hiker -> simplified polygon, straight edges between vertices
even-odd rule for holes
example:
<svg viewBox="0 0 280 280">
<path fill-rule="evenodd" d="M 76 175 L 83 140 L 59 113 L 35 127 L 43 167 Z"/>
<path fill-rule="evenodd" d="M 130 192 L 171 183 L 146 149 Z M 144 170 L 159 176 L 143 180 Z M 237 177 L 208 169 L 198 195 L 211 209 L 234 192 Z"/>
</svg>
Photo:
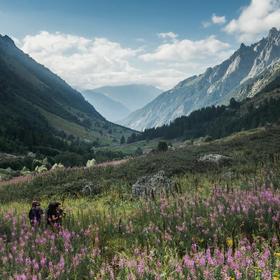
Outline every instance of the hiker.
<svg viewBox="0 0 280 280">
<path fill-rule="evenodd" d="M 61 203 L 57 202 L 54 202 L 49 204 L 47 212 L 47 224 L 52 226 L 59 227 L 62 225 L 62 217 L 64 216 L 64 212 L 63 209 L 60 208 Z"/>
<path fill-rule="evenodd" d="M 31 208 L 29 212 L 29 217 L 30 223 L 32 227 L 39 226 L 41 222 L 41 218 L 43 214 L 43 210 L 41 209 L 40 204 L 38 201 L 33 201 L 32 204 Z"/>
</svg>

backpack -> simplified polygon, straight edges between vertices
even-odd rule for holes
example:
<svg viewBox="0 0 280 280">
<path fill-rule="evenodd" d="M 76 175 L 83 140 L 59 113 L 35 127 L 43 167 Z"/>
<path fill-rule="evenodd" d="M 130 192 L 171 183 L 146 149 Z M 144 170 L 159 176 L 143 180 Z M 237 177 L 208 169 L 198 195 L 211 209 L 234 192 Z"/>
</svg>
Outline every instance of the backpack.
<svg viewBox="0 0 280 280">
<path fill-rule="evenodd" d="M 40 222 L 41 218 L 41 216 L 43 213 L 43 211 L 41 209 L 31 208 L 29 212 L 29 217 L 30 221 L 32 221 L 37 220 L 35 221 Z"/>
<path fill-rule="evenodd" d="M 30 220 L 34 220 L 37 219 L 37 213 L 35 212 L 37 212 L 35 208 L 31 208 L 29 212 L 29 218 Z"/>
</svg>

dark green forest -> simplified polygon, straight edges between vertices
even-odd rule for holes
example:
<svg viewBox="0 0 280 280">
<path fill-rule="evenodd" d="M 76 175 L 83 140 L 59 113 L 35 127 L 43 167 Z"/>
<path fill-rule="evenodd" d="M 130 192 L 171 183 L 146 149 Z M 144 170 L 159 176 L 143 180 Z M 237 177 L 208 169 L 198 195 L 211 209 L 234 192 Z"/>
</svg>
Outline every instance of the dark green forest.
<svg viewBox="0 0 280 280">
<path fill-rule="evenodd" d="M 135 138 L 135 141 L 147 139 L 146 140 L 158 138 L 171 139 L 178 138 L 191 139 L 208 136 L 215 139 L 227 136 L 233 133 L 275 123 L 280 121 L 280 98 L 270 97 L 272 98 L 267 98 L 259 104 L 255 104 L 252 100 L 248 99 L 239 103 L 235 99 L 231 99 L 229 106 L 215 106 L 204 108 L 193 112 L 188 116 L 183 116 L 174 120 L 171 124 L 156 128 L 147 129 L 140 135 Z"/>
</svg>

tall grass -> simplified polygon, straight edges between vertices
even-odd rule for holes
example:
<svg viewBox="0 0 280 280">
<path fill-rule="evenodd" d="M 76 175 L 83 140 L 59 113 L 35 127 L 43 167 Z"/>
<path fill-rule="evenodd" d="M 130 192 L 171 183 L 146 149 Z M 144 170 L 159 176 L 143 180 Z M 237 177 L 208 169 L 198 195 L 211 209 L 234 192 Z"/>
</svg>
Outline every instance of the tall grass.
<svg viewBox="0 0 280 280">
<path fill-rule="evenodd" d="M 50 229 L 43 224 L 36 230 L 31 228 L 26 218 L 29 207 L 27 202 L 10 202 L 3 205 L 0 211 L 0 279 L 178 279 L 279 279 L 280 259 L 280 199 L 277 163 L 267 169 L 259 169 L 253 177 L 232 175 L 222 181 L 207 175 L 198 177 L 192 174 L 177 178 L 180 188 L 177 193 L 148 200 L 132 198 L 126 187 L 122 188 L 116 187 L 94 198 L 64 199 L 63 204 L 66 213 L 62 229 Z M 48 201 L 43 199 L 42 204 L 45 209 Z"/>
<path fill-rule="evenodd" d="M 210 147 L 206 145 L 164 154 L 158 154 L 132 161 L 122 166 L 96 169 L 68 169 L 45 174 L 26 184 L 0 187 L 0 279 L 36 280 L 43 279 L 78 279 L 222 279 L 266 279 L 280 280 L 280 176 L 279 135 L 270 134 L 271 138 L 265 142 L 262 135 L 258 135 L 253 145 L 243 138 L 233 142 L 220 142 Z M 178 188 L 168 196 L 153 197 L 149 199 L 131 197 L 131 184 L 140 176 L 153 173 L 162 168 L 176 180 Z M 63 227 L 59 229 L 48 228 L 44 223 L 34 231 L 26 217 L 33 198 L 41 200 L 42 207 L 46 208 L 50 200 L 58 199 L 62 202 L 66 215 L 63 221 Z M 197 163 L 196 159 L 201 155 L 210 152 L 218 152 L 231 156 L 234 164 L 210 166 Z M 91 196 L 82 196 L 81 187 L 89 181 L 95 190 Z"/>
</svg>

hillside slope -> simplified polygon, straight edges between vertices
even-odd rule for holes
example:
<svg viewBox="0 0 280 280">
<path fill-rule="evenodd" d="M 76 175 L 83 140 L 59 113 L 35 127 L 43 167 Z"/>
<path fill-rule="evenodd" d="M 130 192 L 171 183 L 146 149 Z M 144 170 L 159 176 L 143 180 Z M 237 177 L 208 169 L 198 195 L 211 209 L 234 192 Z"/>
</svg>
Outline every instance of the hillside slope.
<svg viewBox="0 0 280 280">
<path fill-rule="evenodd" d="M 64 81 L 43 66 L 39 64 L 15 46 L 14 42 L 7 36 L 0 36 L 0 148 L 1 151 L 5 151 L 14 152 L 27 149 L 36 151 L 38 146 L 59 149 L 69 143 L 69 137 L 75 138 L 89 142 L 94 141 L 107 142 L 118 141 L 123 134 L 129 135 L 132 131 L 117 125 L 115 125 L 107 121 L 83 98 L 81 94 L 72 88 Z"/>
<path fill-rule="evenodd" d="M 202 75 L 191 77 L 181 82 L 175 87 L 168 91 L 163 93 L 150 103 L 143 108 L 133 113 L 124 120 L 122 124 L 135 129 L 142 130 L 146 128 L 157 127 L 166 124 L 183 115 L 188 115 L 192 112 L 201 108 L 213 105 L 228 104 L 230 99 L 234 97 L 239 100 L 253 96 L 263 89 L 267 83 L 266 76 L 273 76 L 275 71 L 279 71 L 279 66 L 280 52 L 280 33 L 277 29 L 273 28 L 269 33 L 268 37 L 264 38 L 260 41 L 250 46 L 241 45 L 239 49 L 228 59 L 219 65 L 212 68 L 208 68 Z"/>
<path fill-rule="evenodd" d="M 229 105 L 213 106 L 200 109 L 193 112 L 188 116 L 183 116 L 176 119 L 167 125 L 155 128 L 147 129 L 140 135 L 138 135 L 138 140 L 148 140 L 161 137 L 167 139 L 183 138 L 184 139 L 194 139 L 199 137 L 214 138 L 219 138 L 231 135 L 233 133 L 247 130 L 257 128 L 261 126 L 270 126 L 274 124 L 280 123 L 280 74 L 272 79 L 263 90 L 252 98 L 248 98 L 239 102 L 232 98 Z"/>
</svg>

